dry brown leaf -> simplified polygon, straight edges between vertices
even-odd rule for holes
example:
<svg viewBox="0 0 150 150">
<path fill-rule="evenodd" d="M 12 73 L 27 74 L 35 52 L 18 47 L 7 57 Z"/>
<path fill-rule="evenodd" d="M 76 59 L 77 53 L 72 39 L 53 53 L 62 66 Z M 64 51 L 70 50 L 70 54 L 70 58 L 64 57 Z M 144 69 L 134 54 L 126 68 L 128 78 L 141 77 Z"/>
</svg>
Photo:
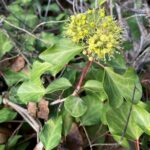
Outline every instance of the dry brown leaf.
<svg viewBox="0 0 150 150">
<path fill-rule="evenodd" d="M 82 150 L 83 148 L 82 149 L 83 143 L 83 139 L 80 132 L 78 127 L 77 124 L 73 123 L 70 131 L 66 138 L 66 143 L 67 147 L 71 150 Z"/>
<path fill-rule="evenodd" d="M 48 120 L 49 112 L 48 103 L 49 105 L 48 101 L 47 101 L 43 99 L 39 102 L 38 106 L 39 110 L 37 114 L 38 118 L 45 119 L 43 120 Z"/>
<path fill-rule="evenodd" d="M 8 140 L 8 136 L 6 134 L 0 133 L 0 144 L 3 144 Z"/>
<path fill-rule="evenodd" d="M 25 61 L 23 57 L 22 56 L 18 56 L 18 57 L 14 59 L 13 63 L 12 63 L 10 68 L 12 69 L 10 70 L 14 70 L 12 71 L 17 72 L 24 68 L 25 64 Z"/>
<path fill-rule="evenodd" d="M 2 144 L 6 143 L 11 134 L 10 130 L 6 128 L 0 127 L 0 144 Z"/>
<path fill-rule="evenodd" d="M 28 111 L 29 114 L 35 118 L 36 117 L 37 107 L 36 103 L 32 102 L 29 102 L 27 107 Z"/>
<path fill-rule="evenodd" d="M 29 75 L 30 71 L 29 73 L 29 69 L 27 65 L 21 70 L 24 74 Z"/>
<path fill-rule="evenodd" d="M 60 144 L 57 148 L 57 150 L 66 150 L 65 146 L 64 148 L 63 145 Z"/>
</svg>

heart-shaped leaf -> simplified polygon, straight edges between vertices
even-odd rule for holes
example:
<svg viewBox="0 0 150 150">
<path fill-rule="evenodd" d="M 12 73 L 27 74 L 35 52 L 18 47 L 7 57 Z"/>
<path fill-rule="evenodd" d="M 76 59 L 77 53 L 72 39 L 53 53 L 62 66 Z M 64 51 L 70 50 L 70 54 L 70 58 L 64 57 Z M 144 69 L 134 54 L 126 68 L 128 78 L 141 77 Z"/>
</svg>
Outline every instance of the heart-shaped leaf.
<svg viewBox="0 0 150 150">
<path fill-rule="evenodd" d="M 42 130 L 40 134 L 40 139 L 42 142 L 46 150 L 51 150 L 57 146 L 60 142 L 61 138 L 62 124 L 62 118 L 60 117 L 58 118 L 54 120 L 55 119 L 49 119 L 51 120 L 47 121 Z"/>
<path fill-rule="evenodd" d="M 23 104 L 27 104 L 27 103 L 32 101 L 33 102 L 37 102 L 44 96 L 46 91 L 45 90 L 45 89 L 42 85 L 36 84 L 30 81 L 28 82 L 24 82 L 19 88 L 17 92 L 18 97 L 19 95 L 20 102 L 25 103 Z"/>
<path fill-rule="evenodd" d="M 51 83 L 46 89 L 46 93 L 50 93 L 61 90 L 65 90 L 70 87 L 72 86 L 72 85 L 68 79 L 64 78 L 60 78 L 56 80 Z"/>
<path fill-rule="evenodd" d="M 17 113 L 7 108 L 4 108 L 0 110 L 0 117 L 1 115 L 0 119 L 0 123 L 13 120 L 16 116 L 17 114 Z"/>
<path fill-rule="evenodd" d="M 103 106 L 101 102 L 100 104 L 100 101 L 97 96 L 96 97 L 93 93 L 93 95 L 89 95 L 84 97 L 83 99 L 85 102 L 87 106 L 87 111 L 83 114 L 85 115 L 81 116 L 80 121 L 81 119 L 81 124 L 87 126 L 98 124 L 100 123 L 100 115 L 102 107 Z"/>
<path fill-rule="evenodd" d="M 141 85 L 137 76 L 133 70 L 131 69 L 127 70 L 123 75 L 118 74 L 113 71 L 112 68 L 106 67 L 105 68 L 104 86 L 104 88 L 108 96 L 110 105 L 112 106 L 119 107 L 123 102 L 124 97 L 127 100 L 132 100 L 134 88 L 136 88 L 133 102 L 136 103 L 141 99 L 142 95 L 142 90 Z"/>
<path fill-rule="evenodd" d="M 133 117 L 135 121 L 143 131 L 149 135 L 150 135 L 150 113 L 147 111 L 142 107 L 138 105 L 134 105 L 133 110 Z"/>
<path fill-rule="evenodd" d="M 13 46 L 13 44 L 6 32 L 4 30 L 0 30 L 0 58 L 7 52 L 11 50 Z"/>
<path fill-rule="evenodd" d="M 53 66 L 49 63 L 45 62 L 42 63 L 38 61 L 35 61 L 33 64 L 32 69 L 30 73 L 30 80 L 33 80 L 31 81 L 35 83 L 40 82 L 40 79 L 41 75 L 47 71 L 50 71 L 50 68 Z"/>
<path fill-rule="evenodd" d="M 103 101 L 107 99 L 108 98 L 103 86 L 102 82 L 100 82 L 96 80 L 88 80 L 83 87 L 86 91 L 91 92 L 95 94 L 97 94 L 97 95 L 99 98 L 99 100 Z"/>
<path fill-rule="evenodd" d="M 66 98 L 64 105 L 66 110 L 74 117 L 80 117 L 81 116 L 86 112 L 87 108 L 86 104 L 85 103 L 81 98 L 74 96 L 70 96 Z"/>
<path fill-rule="evenodd" d="M 83 47 L 82 47 L 78 45 L 73 43 L 71 40 L 63 38 L 64 39 L 61 39 L 53 46 L 46 50 L 38 56 L 45 61 L 50 63 L 51 65 L 52 63 L 52 66 L 50 70 L 53 75 L 55 76 L 65 65 L 66 64 L 73 58 L 82 51 Z"/>
<path fill-rule="evenodd" d="M 114 135 L 120 136 L 121 137 L 124 130 L 125 126 L 127 122 L 127 119 L 129 114 L 131 103 L 124 102 L 119 108 L 114 108 L 110 109 L 107 113 L 107 122 L 110 132 Z M 127 129 L 125 135 L 126 138 L 132 140 L 130 139 L 135 140 L 136 140 L 140 137 L 143 132 L 143 131 L 137 124 L 134 119 L 133 113 L 131 111 L 131 115 L 128 123 Z"/>
</svg>

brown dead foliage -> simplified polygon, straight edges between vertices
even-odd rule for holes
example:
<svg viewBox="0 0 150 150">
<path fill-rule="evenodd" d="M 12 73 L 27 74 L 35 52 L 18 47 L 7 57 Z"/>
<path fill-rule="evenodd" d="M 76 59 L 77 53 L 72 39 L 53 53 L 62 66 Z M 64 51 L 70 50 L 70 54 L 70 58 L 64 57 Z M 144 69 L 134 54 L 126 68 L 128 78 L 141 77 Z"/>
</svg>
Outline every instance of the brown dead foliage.
<svg viewBox="0 0 150 150">
<path fill-rule="evenodd" d="M 17 56 L 19 57 L 15 58 L 10 67 L 12 71 L 13 70 L 15 72 L 19 72 L 20 70 L 24 68 L 25 64 L 25 61 L 23 57 L 21 56 Z"/>
<path fill-rule="evenodd" d="M 49 102 L 43 99 L 38 103 L 38 108 L 39 110 L 37 114 L 38 118 L 46 120 L 48 120 L 49 113 L 49 109 L 48 106 Z"/>
</svg>

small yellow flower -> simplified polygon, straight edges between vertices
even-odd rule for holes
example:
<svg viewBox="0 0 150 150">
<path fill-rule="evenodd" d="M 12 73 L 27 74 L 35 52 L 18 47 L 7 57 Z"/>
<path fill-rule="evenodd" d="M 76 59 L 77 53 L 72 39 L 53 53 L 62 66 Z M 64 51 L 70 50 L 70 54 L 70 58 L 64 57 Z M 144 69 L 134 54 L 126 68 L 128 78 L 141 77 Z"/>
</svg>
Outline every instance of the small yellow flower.
<svg viewBox="0 0 150 150">
<path fill-rule="evenodd" d="M 83 21 L 84 20 L 88 17 L 84 14 L 82 16 Z"/>
<path fill-rule="evenodd" d="M 108 50 L 110 47 L 110 50 L 113 46 L 112 43 L 108 43 L 107 46 Z"/>
<path fill-rule="evenodd" d="M 81 23 L 83 25 L 85 25 L 86 21 L 84 20 L 82 20 Z"/>
<path fill-rule="evenodd" d="M 90 25 L 91 27 L 95 27 L 95 23 L 93 22 L 91 22 Z"/>
<path fill-rule="evenodd" d="M 100 9 L 99 13 L 101 18 L 105 17 L 105 11 L 103 7 L 102 9 Z"/>
<path fill-rule="evenodd" d="M 101 52 L 98 53 L 99 58 L 103 58 L 104 56 L 105 55 Z"/>
<path fill-rule="evenodd" d="M 97 44 L 98 47 L 102 46 L 104 44 L 100 41 L 98 41 Z"/>
<path fill-rule="evenodd" d="M 94 44 L 95 40 L 94 37 L 90 37 L 89 42 L 88 40 L 89 44 Z"/>
<path fill-rule="evenodd" d="M 85 34 L 88 34 L 89 32 L 86 28 L 84 31 Z"/>
<path fill-rule="evenodd" d="M 106 16 L 108 17 L 106 18 L 108 22 L 112 22 L 113 20 L 114 19 L 110 16 Z"/>
<path fill-rule="evenodd" d="M 105 35 L 102 35 L 100 36 L 100 40 L 103 42 L 107 41 L 108 39 L 107 35 L 103 34 Z"/>
<path fill-rule="evenodd" d="M 105 22 L 103 22 L 102 25 L 103 28 L 106 28 L 107 27 L 107 23 Z"/>
<path fill-rule="evenodd" d="M 93 11 L 89 9 L 87 13 L 90 14 L 92 14 Z"/>
<path fill-rule="evenodd" d="M 82 31 L 81 27 L 78 27 L 77 30 L 78 32 Z"/>
<path fill-rule="evenodd" d="M 83 32 L 79 32 L 79 34 L 82 38 L 83 35 Z"/>
</svg>

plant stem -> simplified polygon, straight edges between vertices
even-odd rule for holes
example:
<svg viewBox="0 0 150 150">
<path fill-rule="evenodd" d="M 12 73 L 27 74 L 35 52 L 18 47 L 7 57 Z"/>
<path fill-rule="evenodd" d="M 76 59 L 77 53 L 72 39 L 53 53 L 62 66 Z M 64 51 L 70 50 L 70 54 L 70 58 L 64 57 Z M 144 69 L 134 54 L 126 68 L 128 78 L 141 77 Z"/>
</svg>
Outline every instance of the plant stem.
<svg viewBox="0 0 150 150">
<path fill-rule="evenodd" d="M 137 139 L 135 142 L 136 150 L 140 150 L 139 140 Z"/>
<path fill-rule="evenodd" d="M 83 81 L 86 75 L 89 70 L 92 63 L 92 61 L 88 61 L 88 62 L 84 68 L 83 67 L 82 72 L 79 80 L 73 93 L 72 94 L 73 96 L 77 96 L 78 93 L 81 88 Z M 64 98 L 63 99 L 59 99 L 51 103 L 49 104 L 51 105 L 55 105 L 63 102 L 67 99 Z"/>
<path fill-rule="evenodd" d="M 91 141 L 87 132 L 84 126 L 82 126 L 83 129 L 87 138 L 90 148 L 90 150 L 93 150 Z"/>
<path fill-rule="evenodd" d="M 41 126 L 38 121 L 33 118 L 28 112 L 27 109 L 24 108 L 10 101 L 6 98 L 3 98 L 3 104 L 10 106 L 12 108 L 21 115 L 26 122 L 37 132 L 38 135 L 40 131 L 41 130 Z"/>
<path fill-rule="evenodd" d="M 81 87 L 84 79 L 86 75 L 89 70 L 90 67 L 92 63 L 92 61 L 88 61 L 87 65 L 85 67 L 82 71 L 82 73 L 80 77 L 80 79 L 76 87 L 77 90 L 78 88 L 78 91 Z"/>
<path fill-rule="evenodd" d="M 86 75 L 89 70 L 92 63 L 92 61 L 88 61 L 88 62 L 85 67 L 86 68 L 83 68 L 80 78 L 76 86 L 76 88 L 74 92 L 73 93 L 74 96 L 77 95 L 77 94 L 81 87 L 84 79 Z"/>
</svg>

